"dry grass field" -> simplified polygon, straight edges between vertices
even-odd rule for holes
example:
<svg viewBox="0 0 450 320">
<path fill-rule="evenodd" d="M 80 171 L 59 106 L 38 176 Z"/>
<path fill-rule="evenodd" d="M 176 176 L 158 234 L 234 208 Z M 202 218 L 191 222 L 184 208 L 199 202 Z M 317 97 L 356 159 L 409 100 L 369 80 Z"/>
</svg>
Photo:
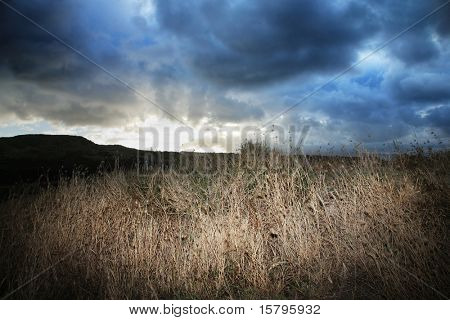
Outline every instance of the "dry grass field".
<svg viewBox="0 0 450 320">
<path fill-rule="evenodd" d="M 443 298 L 450 296 L 449 271 L 450 153 L 404 155 L 388 160 L 365 154 L 355 158 L 333 157 L 312 157 L 307 164 L 301 157 L 287 156 L 247 144 L 238 160 L 228 159 L 225 166 L 214 172 L 186 174 L 173 168 L 169 170 L 155 170 L 146 176 L 137 176 L 135 171 L 117 171 L 90 176 L 77 175 L 33 192 L 16 192 L 0 204 L 1 229 L 0 240 L 0 285 L 2 296 L 12 299 L 120 299 L 258 299 L 339 299 L 378 299 Z"/>
</svg>

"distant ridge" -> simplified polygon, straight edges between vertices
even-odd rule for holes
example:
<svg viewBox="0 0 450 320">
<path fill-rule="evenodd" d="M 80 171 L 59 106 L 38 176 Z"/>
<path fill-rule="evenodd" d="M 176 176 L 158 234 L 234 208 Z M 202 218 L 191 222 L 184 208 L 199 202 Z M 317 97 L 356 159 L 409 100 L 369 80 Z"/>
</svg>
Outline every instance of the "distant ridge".
<svg viewBox="0 0 450 320">
<path fill-rule="evenodd" d="M 100 166 L 113 167 L 117 162 L 125 166 L 131 166 L 137 162 L 137 150 L 118 145 L 99 145 L 81 136 L 32 134 L 33 135 L 21 135 L 13 137 L 4 137 L 0 138 L 0 185 L 7 185 L 17 181 L 34 180 L 43 174 L 52 176 L 58 174 L 62 171 L 72 172 L 76 168 L 82 168 L 90 171 L 97 170 Z"/>
<path fill-rule="evenodd" d="M 16 183 L 33 182 L 42 177 L 48 180 L 53 181 L 62 175 L 72 175 L 74 170 L 82 170 L 87 173 L 93 173 L 99 170 L 111 170 L 117 167 L 124 169 L 136 169 L 138 163 L 148 170 L 155 168 L 170 168 L 183 159 L 187 160 L 192 157 L 207 157 L 211 155 L 207 153 L 200 155 L 190 152 L 143 151 L 118 145 L 100 145 L 80 136 L 62 135 L 30 134 L 11 137 L 0 137 L 0 189 L 4 189 Z"/>
</svg>

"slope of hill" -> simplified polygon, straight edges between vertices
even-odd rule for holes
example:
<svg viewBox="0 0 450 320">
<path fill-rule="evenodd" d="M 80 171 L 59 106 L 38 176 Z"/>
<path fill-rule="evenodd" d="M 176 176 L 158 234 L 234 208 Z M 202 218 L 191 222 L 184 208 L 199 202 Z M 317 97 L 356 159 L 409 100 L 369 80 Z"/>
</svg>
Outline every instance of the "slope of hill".
<svg viewBox="0 0 450 320">
<path fill-rule="evenodd" d="M 101 166 L 108 168 L 114 167 L 116 163 L 126 166 L 131 166 L 136 162 L 137 150 L 117 145 L 98 145 L 87 139 L 79 136 L 59 135 L 23 135 L 7 138 L 0 138 L 0 169 L 1 185 L 7 185 L 15 182 L 24 181 L 31 181 L 36 179 L 43 174 L 53 176 L 62 172 L 71 172 L 76 168 L 81 168 L 91 171 L 97 170 Z"/>
<path fill-rule="evenodd" d="M 87 173 L 93 173 L 99 170 L 109 170 L 119 167 L 123 169 L 136 169 L 137 163 L 140 163 L 142 170 L 150 170 L 160 167 L 166 168 L 173 167 L 180 168 L 182 164 L 186 170 L 192 170 L 191 164 L 202 166 L 206 157 L 211 162 L 217 161 L 217 155 L 232 157 L 232 154 L 202 154 L 191 152 L 141 151 L 119 145 L 99 145 L 83 137 L 66 135 L 51 135 L 37 134 L 35 135 L 24 135 L 0 138 L 0 188 L 4 189 L 16 183 L 33 182 L 42 177 L 53 181 L 61 175 L 71 175 L 74 170 L 82 170 Z"/>
</svg>

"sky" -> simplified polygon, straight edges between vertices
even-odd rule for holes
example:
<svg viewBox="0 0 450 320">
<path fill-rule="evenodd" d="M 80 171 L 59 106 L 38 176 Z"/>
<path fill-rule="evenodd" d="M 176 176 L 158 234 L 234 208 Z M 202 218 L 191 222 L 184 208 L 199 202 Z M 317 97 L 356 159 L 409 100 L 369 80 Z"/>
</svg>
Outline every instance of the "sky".
<svg viewBox="0 0 450 320">
<path fill-rule="evenodd" d="M 239 128 L 232 134 L 237 144 L 244 139 L 242 128 L 265 128 L 268 136 L 274 127 L 299 132 L 305 127 L 309 129 L 305 144 L 311 148 L 361 145 L 383 151 L 395 141 L 406 145 L 416 140 L 434 147 L 450 145 L 450 3 L 372 55 L 374 50 L 447 1 L 441 0 L 370 0 L 366 1 L 346 0 L 327 1 L 317 0 L 225 0 L 221 1 L 207 0 L 1 0 L 0 5 L 0 137 L 31 133 L 72 134 L 84 136 L 98 143 L 139 147 L 139 128 L 152 128 L 160 132 L 159 140 L 171 140 L 162 133 L 167 129 L 172 132 L 182 125 L 194 128 L 195 134 L 179 143 L 160 141 L 155 149 L 203 149 L 196 134 L 206 127 L 218 130 L 220 136 L 209 144 L 213 151 L 231 151 L 236 146 L 225 143 L 224 128 Z M 298 105 L 279 117 L 274 117 L 300 101 Z M 371 56 L 353 68 L 347 69 L 368 55 Z M 333 77 L 348 69 L 347 73 L 330 82 Z M 26 19 L 32 19 L 41 29 Z"/>
</svg>

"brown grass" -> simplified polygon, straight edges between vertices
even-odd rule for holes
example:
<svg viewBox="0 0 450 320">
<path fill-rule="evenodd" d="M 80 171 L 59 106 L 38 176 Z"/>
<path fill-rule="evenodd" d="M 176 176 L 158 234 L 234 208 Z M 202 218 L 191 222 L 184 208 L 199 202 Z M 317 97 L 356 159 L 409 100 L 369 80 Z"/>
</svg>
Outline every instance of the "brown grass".
<svg viewBox="0 0 450 320">
<path fill-rule="evenodd" d="M 301 161 L 275 153 L 279 166 L 268 166 L 257 151 L 246 149 L 259 160 L 250 167 L 247 157 L 213 174 L 183 174 L 175 170 L 155 172 L 141 179 L 133 172 L 118 171 L 93 177 L 76 176 L 32 195 L 18 194 L 0 205 L 1 228 L 0 273 L 2 296 L 25 284 L 21 289 L 14 292 L 9 298 L 71 298 L 130 299 L 195 298 L 215 299 L 298 298 L 443 298 L 449 295 L 448 219 L 450 199 L 449 185 L 450 153 L 442 153 L 429 156 L 404 156 L 392 161 L 383 161 L 376 157 L 362 156 L 356 159 L 332 158 L 310 159 L 311 168 Z M 49 265 L 54 267 L 39 276 Z"/>
</svg>

